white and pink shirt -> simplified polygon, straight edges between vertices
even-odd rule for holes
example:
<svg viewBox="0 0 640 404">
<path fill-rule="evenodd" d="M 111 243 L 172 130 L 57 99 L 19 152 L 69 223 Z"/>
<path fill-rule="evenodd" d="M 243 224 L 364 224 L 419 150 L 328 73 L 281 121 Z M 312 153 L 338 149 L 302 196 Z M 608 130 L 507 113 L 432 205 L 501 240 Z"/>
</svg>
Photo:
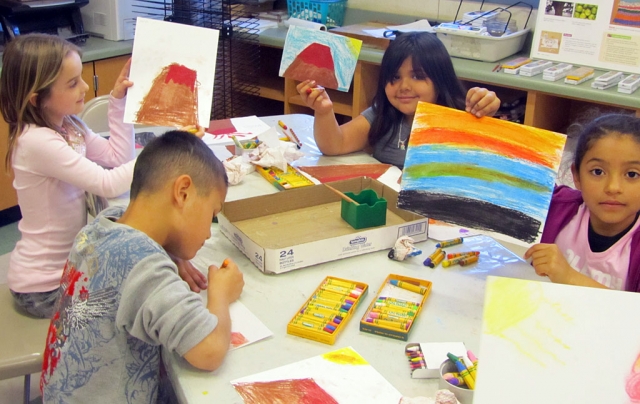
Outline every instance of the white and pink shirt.
<svg viewBox="0 0 640 404">
<path fill-rule="evenodd" d="M 571 220 L 560 232 L 556 238 L 555 243 L 569 263 L 573 268 L 609 288 L 617 290 L 625 290 L 625 284 L 630 262 L 631 243 L 633 234 L 637 232 L 640 227 L 640 220 L 610 248 L 602 252 L 592 252 L 589 245 L 588 234 L 590 213 L 584 202 L 579 208 L 577 213 Z"/>
</svg>

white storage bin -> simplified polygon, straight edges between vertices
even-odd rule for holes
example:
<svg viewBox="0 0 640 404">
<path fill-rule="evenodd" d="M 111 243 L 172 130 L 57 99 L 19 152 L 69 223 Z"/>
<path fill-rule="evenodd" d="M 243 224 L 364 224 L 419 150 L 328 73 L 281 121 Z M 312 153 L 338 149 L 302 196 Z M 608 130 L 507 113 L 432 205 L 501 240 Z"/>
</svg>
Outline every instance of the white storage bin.
<svg viewBox="0 0 640 404">
<path fill-rule="evenodd" d="M 530 28 L 523 29 L 514 33 L 496 37 L 467 32 L 462 30 L 455 32 L 451 30 L 440 30 L 435 26 L 436 35 L 443 43 L 451 56 L 470 59 L 478 60 L 486 62 L 494 62 L 512 55 L 518 52 L 522 49 Z"/>
</svg>

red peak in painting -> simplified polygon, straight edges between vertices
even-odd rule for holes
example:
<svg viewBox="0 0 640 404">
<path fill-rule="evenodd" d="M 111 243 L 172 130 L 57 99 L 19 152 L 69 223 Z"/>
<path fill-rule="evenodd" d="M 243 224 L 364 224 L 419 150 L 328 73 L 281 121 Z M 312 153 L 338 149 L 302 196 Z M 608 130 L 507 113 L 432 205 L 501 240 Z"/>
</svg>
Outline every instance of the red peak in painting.
<svg viewBox="0 0 640 404">
<path fill-rule="evenodd" d="M 196 71 L 179 64 L 174 63 L 169 65 L 169 69 L 166 76 L 165 83 L 172 81 L 177 84 L 185 85 L 189 87 L 191 91 L 195 91 L 194 90 L 196 79 Z"/>
<path fill-rule="evenodd" d="M 314 65 L 320 68 L 325 68 L 333 71 L 334 67 L 334 62 L 331 54 L 331 50 L 329 46 L 316 43 L 312 43 L 299 54 L 297 58 L 301 60 L 306 63 Z"/>
</svg>

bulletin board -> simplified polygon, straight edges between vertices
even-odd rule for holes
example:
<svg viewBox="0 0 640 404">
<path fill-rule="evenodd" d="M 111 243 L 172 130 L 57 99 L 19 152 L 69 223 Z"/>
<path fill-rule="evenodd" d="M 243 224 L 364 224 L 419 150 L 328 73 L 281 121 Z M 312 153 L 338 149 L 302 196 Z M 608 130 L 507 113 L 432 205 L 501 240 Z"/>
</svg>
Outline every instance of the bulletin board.
<svg viewBox="0 0 640 404">
<path fill-rule="evenodd" d="M 548 0 L 540 0 L 531 52 L 533 58 L 590 66 L 597 68 L 634 73 L 640 73 L 640 0 L 590 0 L 571 2 L 564 2 Z"/>
</svg>

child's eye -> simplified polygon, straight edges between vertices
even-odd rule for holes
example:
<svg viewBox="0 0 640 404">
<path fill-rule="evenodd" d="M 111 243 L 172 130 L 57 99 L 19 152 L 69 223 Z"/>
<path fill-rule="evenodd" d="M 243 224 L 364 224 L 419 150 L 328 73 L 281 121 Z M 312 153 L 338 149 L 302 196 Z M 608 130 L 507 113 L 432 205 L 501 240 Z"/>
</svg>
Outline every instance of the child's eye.
<svg viewBox="0 0 640 404">
<path fill-rule="evenodd" d="M 598 176 L 600 176 L 604 174 L 604 171 L 602 169 L 596 168 L 590 171 L 593 175 Z"/>
<path fill-rule="evenodd" d="M 70 87 L 73 88 L 78 84 L 78 81 L 76 80 L 72 80 L 74 81 L 70 82 Z"/>
<path fill-rule="evenodd" d="M 627 173 L 627 175 L 628 177 L 634 179 L 640 178 L 640 173 L 633 171 L 631 171 Z"/>
<path fill-rule="evenodd" d="M 424 80 L 426 79 L 426 75 L 422 74 L 417 73 L 419 74 L 413 74 L 413 79 L 418 80 Z"/>
</svg>

